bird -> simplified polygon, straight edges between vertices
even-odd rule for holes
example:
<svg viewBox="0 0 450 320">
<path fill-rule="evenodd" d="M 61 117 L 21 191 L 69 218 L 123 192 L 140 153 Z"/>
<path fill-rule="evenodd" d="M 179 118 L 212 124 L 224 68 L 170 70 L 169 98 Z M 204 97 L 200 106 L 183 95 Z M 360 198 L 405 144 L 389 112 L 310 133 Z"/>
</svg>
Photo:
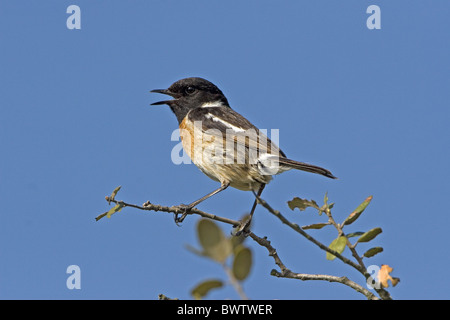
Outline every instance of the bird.
<svg viewBox="0 0 450 320">
<path fill-rule="evenodd" d="M 318 166 L 289 159 L 281 149 L 260 130 L 243 116 L 231 108 L 226 97 L 218 87 L 208 80 L 198 77 L 190 77 L 176 81 L 166 89 L 154 89 L 149 92 L 167 95 L 174 99 L 155 102 L 150 105 L 168 105 L 178 120 L 181 142 L 184 150 L 199 169 L 210 178 L 220 183 L 220 187 L 189 204 L 181 204 L 177 207 L 184 213 L 179 218 L 176 213 L 175 220 L 177 224 L 182 222 L 191 209 L 207 199 L 231 186 L 239 190 L 252 191 L 256 197 L 249 215 L 249 219 L 241 226 L 240 231 L 247 230 L 262 192 L 273 176 L 292 169 L 314 173 L 333 179 L 337 179 L 330 171 Z"/>
</svg>

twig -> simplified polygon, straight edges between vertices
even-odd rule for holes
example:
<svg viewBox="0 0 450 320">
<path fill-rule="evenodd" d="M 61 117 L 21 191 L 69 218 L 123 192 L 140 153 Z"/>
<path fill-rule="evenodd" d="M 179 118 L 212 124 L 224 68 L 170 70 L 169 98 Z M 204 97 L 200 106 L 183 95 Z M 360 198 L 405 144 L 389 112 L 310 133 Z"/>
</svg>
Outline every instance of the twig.
<svg viewBox="0 0 450 320">
<path fill-rule="evenodd" d="M 291 222 L 286 218 L 277 210 L 273 209 L 267 202 L 259 197 L 257 197 L 258 202 L 271 213 L 292 229 L 300 234 L 323 250 L 328 252 L 336 257 L 345 263 L 351 266 L 363 274 L 365 270 L 359 265 L 355 263 L 349 259 L 343 256 L 339 253 L 323 244 L 307 233 L 298 225 Z"/>
<path fill-rule="evenodd" d="M 346 276 L 341 277 L 329 275 L 317 274 L 305 274 L 295 273 L 288 269 L 281 260 L 277 253 L 276 249 L 271 245 L 267 238 L 261 238 L 257 236 L 251 231 L 248 235 L 256 242 L 267 249 L 269 253 L 269 256 L 272 256 L 276 264 L 277 264 L 281 271 L 272 270 L 271 275 L 279 277 L 287 278 L 296 279 L 304 281 L 309 280 L 319 280 L 340 283 L 350 287 L 356 291 L 364 295 L 371 300 L 378 300 L 378 298 L 368 290 L 364 288 L 358 284 L 350 280 Z"/>
<path fill-rule="evenodd" d="M 295 231 L 299 233 L 307 239 L 315 244 L 323 250 L 328 252 L 332 254 L 345 263 L 351 266 L 357 270 L 365 277 L 366 281 L 371 277 L 364 265 L 361 258 L 357 254 L 353 246 L 352 253 L 359 264 L 355 263 L 334 250 L 331 249 L 320 242 L 311 236 L 302 229 L 298 225 L 291 222 L 282 215 L 279 211 L 274 209 L 264 200 L 255 194 L 255 196 L 260 204 L 284 223 L 290 227 Z M 381 288 L 374 288 L 383 300 L 390 300 L 392 299 L 388 291 Z M 331 218 L 330 222 L 335 223 L 333 218 Z M 338 229 L 341 233 L 343 233 L 342 229 Z M 328 217 L 332 216 L 330 214 Z"/>
<path fill-rule="evenodd" d="M 247 300 L 249 299 L 243 290 L 242 287 L 239 282 L 235 277 L 233 274 L 233 273 L 229 266 L 228 266 L 224 263 L 223 262 L 222 266 L 224 270 L 228 277 L 231 284 L 242 300 Z"/>
<path fill-rule="evenodd" d="M 319 275 L 295 273 L 286 267 L 277 254 L 276 249 L 272 247 L 266 237 L 262 238 L 255 235 L 253 232 L 249 231 L 248 234 L 253 240 L 268 250 L 270 257 L 271 255 L 281 271 L 272 270 L 271 274 L 278 277 L 290 278 L 304 281 L 309 280 L 320 280 L 341 283 L 352 288 L 356 291 L 361 293 L 369 299 L 375 300 L 377 297 L 369 291 L 358 284 L 350 280 L 346 276 L 341 277 L 328 275 Z M 370 276 L 364 267 L 355 263 L 337 252 L 329 248 L 311 236 L 303 230 L 298 225 L 293 223 L 288 220 L 278 211 L 273 209 L 266 201 L 255 195 L 259 203 L 284 223 L 323 250 L 332 254 L 345 263 L 351 266 L 362 273 L 367 278 Z M 119 204 L 124 207 L 130 207 L 146 211 L 158 211 L 177 214 L 185 213 L 183 209 L 177 206 L 165 206 L 153 204 L 148 201 L 141 206 L 124 202 L 107 196 L 106 199 L 109 203 Z M 196 214 L 206 218 L 232 225 L 234 227 L 240 226 L 241 222 L 212 214 L 193 208 L 187 214 Z M 382 299 L 391 299 L 389 293 L 383 289 L 375 289 Z M 108 214 L 104 213 L 96 217 L 97 221 Z M 241 297 L 248 298 L 244 295 L 241 295 L 240 291 L 236 288 Z"/>
<path fill-rule="evenodd" d="M 184 210 L 177 206 L 171 206 L 171 207 L 153 204 L 148 201 L 141 206 L 127 203 L 123 201 L 113 199 L 106 197 L 107 201 L 123 205 L 123 207 L 130 207 L 142 210 L 149 211 L 153 211 L 158 212 L 158 211 L 171 213 L 178 214 L 183 214 Z M 239 226 L 241 222 L 212 214 L 193 208 L 187 214 L 196 214 L 202 216 L 202 217 L 229 224 L 235 227 Z M 107 215 L 104 213 L 95 218 L 97 221 Z"/>
<path fill-rule="evenodd" d="M 347 246 L 350 250 L 353 256 L 361 267 L 362 269 L 366 270 L 365 264 L 364 263 L 362 259 L 358 254 L 356 250 L 354 245 L 352 245 L 350 241 L 346 236 L 346 242 Z M 331 224 L 335 227 L 338 232 L 339 237 L 340 236 L 345 236 L 345 234 L 343 231 L 343 229 L 340 224 L 336 223 L 336 222 L 332 216 L 329 208 L 325 209 L 324 211 L 328 218 L 330 224 Z"/>
<path fill-rule="evenodd" d="M 355 246 L 355 245 L 351 244 L 350 240 L 346 237 L 346 243 L 352 254 L 352 255 L 358 263 L 364 272 L 363 273 L 363 274 L 366 279 L 366 281 L 371 277 L 366 268 L 361 256 L 357 253 Z M 343 231 L 343 225 L 338 224 L 334 219 L 331 214 L 331 210 L 327 209 L 324 211 L 328 218 L 330 223 L 335 227 L 338 232 L 339 236 L 345 236 L 345 233 Z M 377 293 L 385 300 L 390 300 L 392 299 L 390 295 L 387 291 L 382 288 L 374 288 Z"/>
</svg>

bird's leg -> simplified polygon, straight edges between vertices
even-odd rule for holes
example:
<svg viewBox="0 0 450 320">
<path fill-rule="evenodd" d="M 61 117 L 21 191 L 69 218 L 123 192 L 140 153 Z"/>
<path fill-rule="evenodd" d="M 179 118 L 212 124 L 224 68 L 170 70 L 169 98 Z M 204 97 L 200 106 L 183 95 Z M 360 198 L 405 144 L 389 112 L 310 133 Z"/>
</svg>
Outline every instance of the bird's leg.
<svg viewBox="0 0 450 320">
<path fill-rule="evenodd" d="M 182 222 L 185 218 L 191 209 L 193 208 L 200 203 L 214 195 L 226 189 L 230 184 L 230 183 L 226 181 L 221 183 L 221 186 L 217 189 L 211 192 L 199 199 L 187 205 L 185 204 L 181 204 L 176 207 L 180 208 L 183 212 L 181 216 L 182 217 L 178 217 L 178 214 L 175 214 L 175 223 L 177 224 Z"/>
<path fill-rule="evenodd" d="M 236 236 L 238 236 L 250 226 L 254 212 L 258 203 L 258 199 L 261 195 L 265 187 L 265 184 L 261 184 L 256 194 L 254 190 L 251 191 L 253 192 L 255 196 L 255 200 L 254 202 L 248 218 L 245 223 L 244 223 L 240 226 L 238 231 L 236 232 Z"/>
</svg>

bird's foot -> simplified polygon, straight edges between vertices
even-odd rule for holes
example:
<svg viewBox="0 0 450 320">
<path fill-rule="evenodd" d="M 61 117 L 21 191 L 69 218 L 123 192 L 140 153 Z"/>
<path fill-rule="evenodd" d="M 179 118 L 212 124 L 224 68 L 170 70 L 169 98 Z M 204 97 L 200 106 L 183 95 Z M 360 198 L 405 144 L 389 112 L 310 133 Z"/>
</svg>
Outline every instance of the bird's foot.
<svg viewBox="0 0 450 320">
<path fill-rule="evenodd" d="M 189 212 L 192 208 L 191 206 L 183 204 L 181 204 L 175 207 L 178 209 L 182 212 L 180 218 L 179 215 L 178 217 L 179 213 L 175 213 L 174 215 L 174 219 L 175 223 L 179 226 L 179 223 L 183 222 L 183 221 L 189 213 Z"/>
<path fill-rule="evenodd" d="M 248 236 L 250 232 L 249 228 L 251 223 L 251 218 L 244 221 L 241 221 L 240 225 L 238 226 L 236 231 L 234 234 L 234 236 L 240 236 L 242 235 L 246 237 Z"/>
</svg>

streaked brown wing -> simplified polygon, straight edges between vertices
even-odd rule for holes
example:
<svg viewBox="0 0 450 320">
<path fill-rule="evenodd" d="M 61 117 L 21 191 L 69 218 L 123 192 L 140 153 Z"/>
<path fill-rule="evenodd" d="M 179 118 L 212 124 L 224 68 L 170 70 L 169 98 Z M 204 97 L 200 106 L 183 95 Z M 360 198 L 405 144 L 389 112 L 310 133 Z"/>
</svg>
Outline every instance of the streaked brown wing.
<svg viewBox="0 0 450 320">
<path fill-rule="evenodd" d="M 245 156 L 247 164 L 250 156 L 250 163 L 254 163 L 260 155 L 267 154 L 279 155 L 285 158 L 285 154 L 262 132 L 255 126 L 240 114 L 228 107 L 223 106 L 221 107 L 210 107 L 194 109 L 188 115 L 190 120 L 194 122 L 197 121 L 202 121 L 202 131 L 210 130 L 207 133 L 218 135 L 219 131 L 222 136 L 225 146 L 227 141 L 231 147 L 230 140 L 234 142 L 236 148 L 241 154 L 237 154 L 237 158 Z M 240 151 L 245 149 L 245 155 Z"/>
</svg>

